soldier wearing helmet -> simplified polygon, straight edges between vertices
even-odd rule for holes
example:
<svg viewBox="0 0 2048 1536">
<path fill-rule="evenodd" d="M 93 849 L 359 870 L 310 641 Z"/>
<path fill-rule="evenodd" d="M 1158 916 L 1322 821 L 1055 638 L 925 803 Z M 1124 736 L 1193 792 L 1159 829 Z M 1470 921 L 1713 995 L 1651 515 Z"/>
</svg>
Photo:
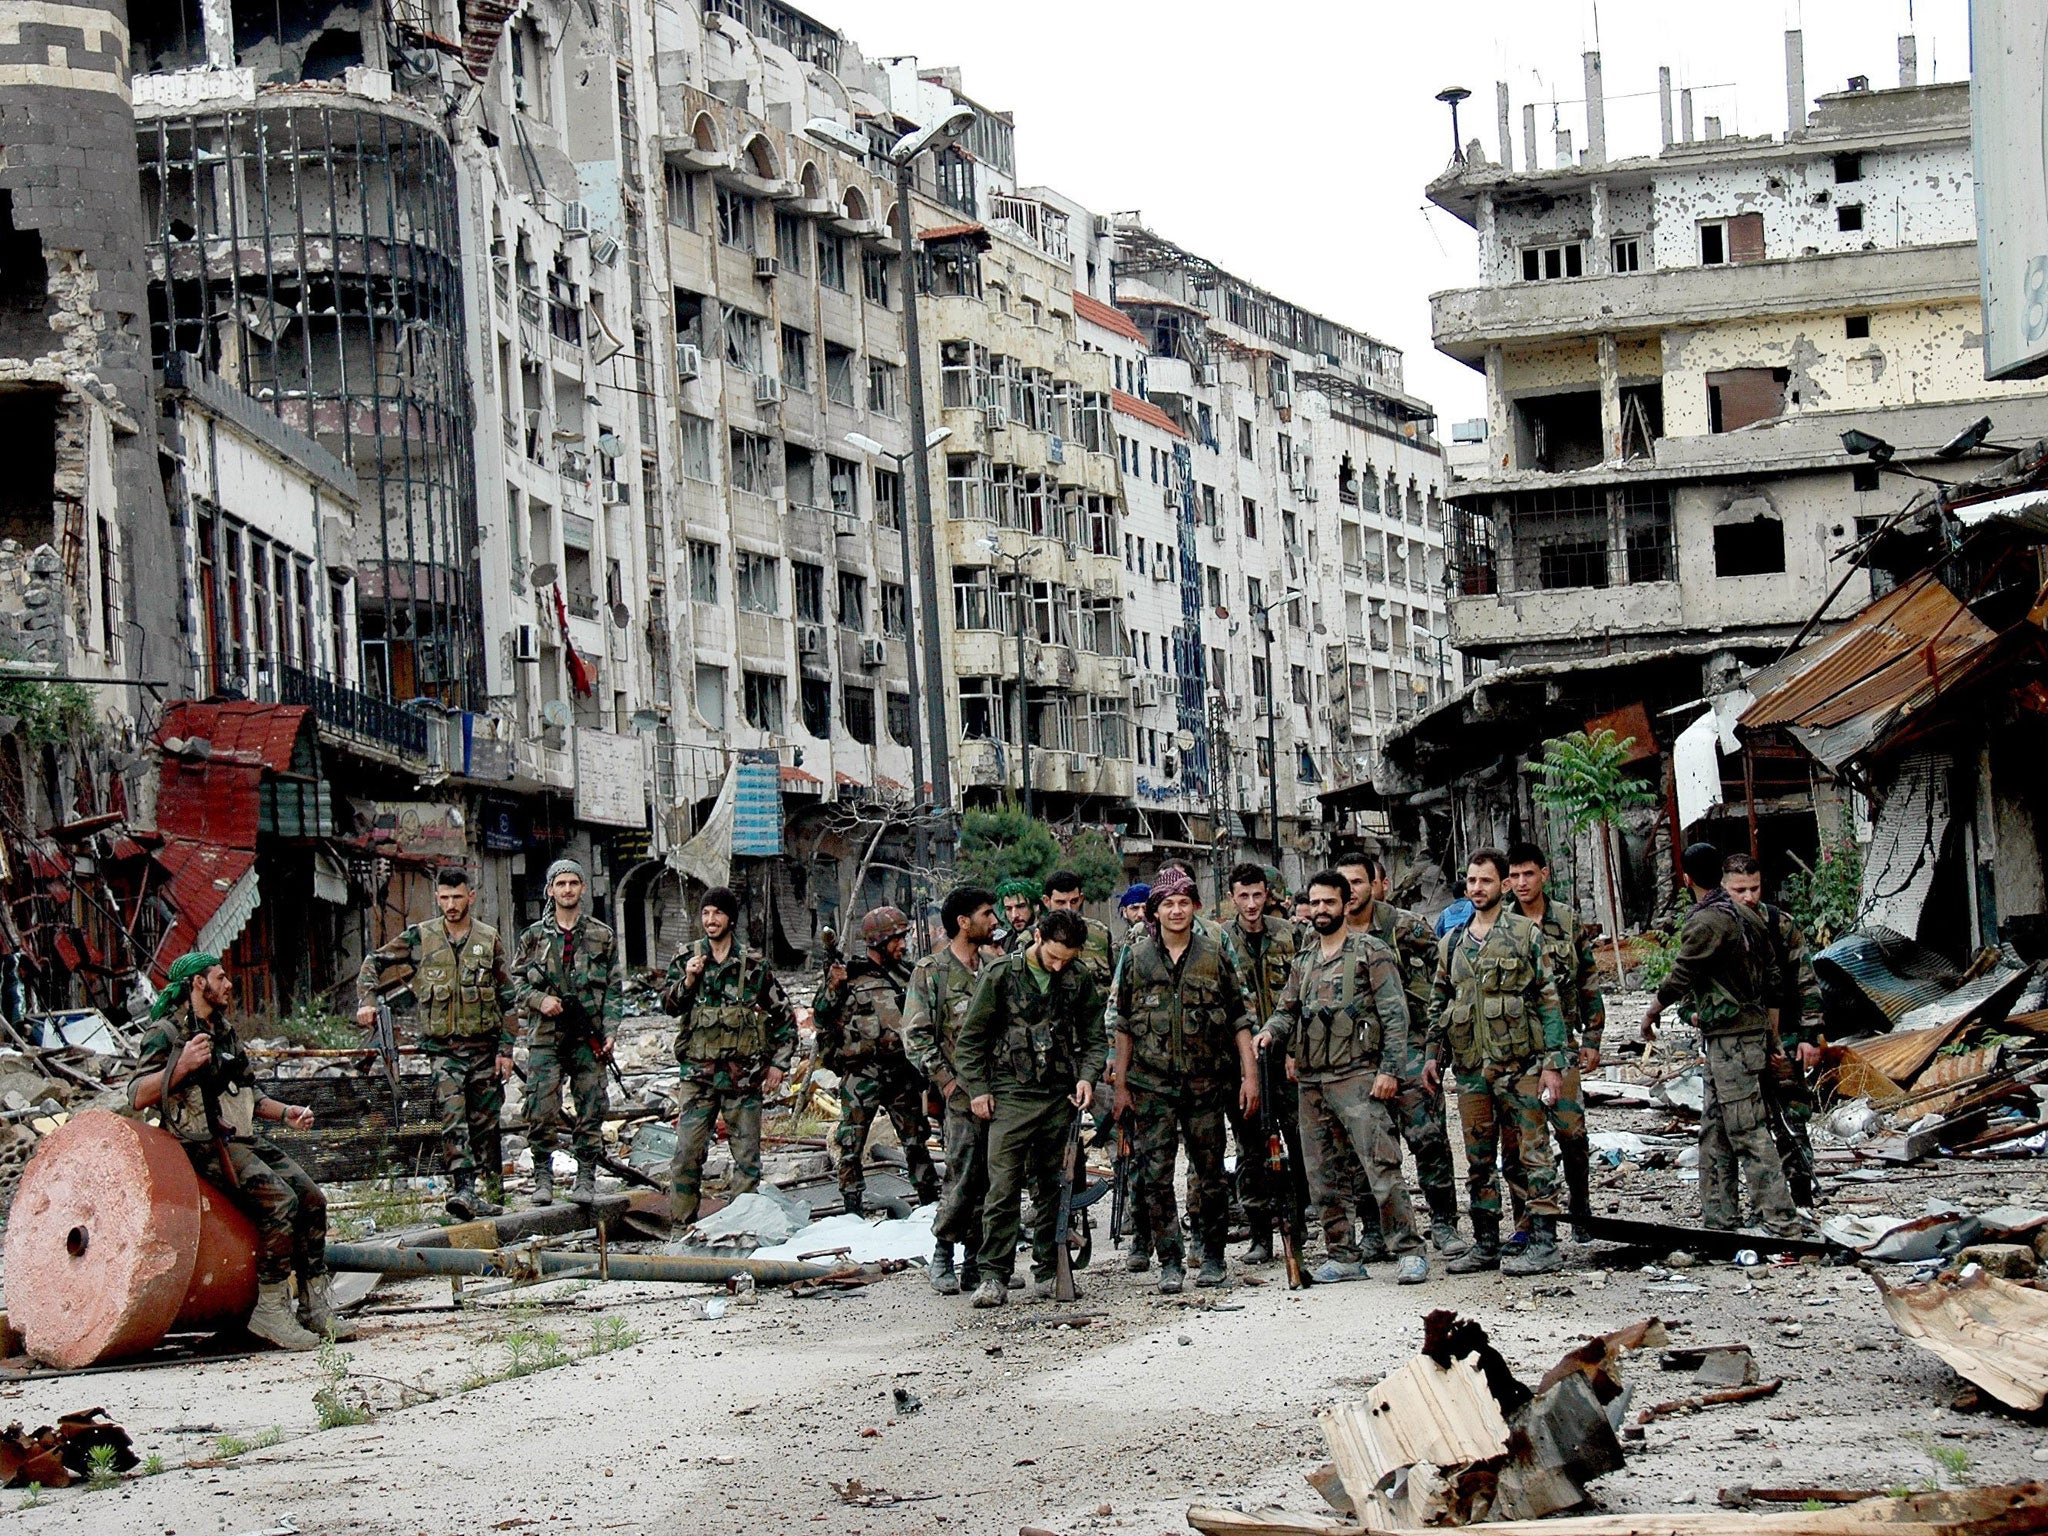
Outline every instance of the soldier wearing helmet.
<svg viewBox="0 0 2048 1536">
<path fill-rule="evenodd" d="M 924 1108 L 925 1079 L 904 1053 L 903 1010 L 912 968 L 906 958 L 910 922 L 900 908 L 885 906 L 869 910 L 859 926 L 867 957 L 830 967 L 813 1003 L 818 1061 L 841 1077 L 842 1116 L 834 1138 L 845 1210 L 852 1215 L 864 1212 L 864 1156 L 869 1133 L 877 1113 L 886 1111 L 905 1153 L 906 1171 L 921 1204 L 937 1200 L 941 1183 L 926 1146 L 931 1127 Z"/>
</svg>

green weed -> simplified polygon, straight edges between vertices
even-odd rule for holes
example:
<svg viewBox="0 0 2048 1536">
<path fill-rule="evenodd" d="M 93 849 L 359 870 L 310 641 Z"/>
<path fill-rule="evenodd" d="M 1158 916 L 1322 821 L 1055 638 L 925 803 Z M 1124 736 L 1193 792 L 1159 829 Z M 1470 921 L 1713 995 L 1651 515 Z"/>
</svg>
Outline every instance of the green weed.
<svg viewBox="0 0 2048 1536">
<path fill-rule="evenodd" d="M 152 1452 L 142 1462 L 140 1468 L 140 1475 L 147 1477 L 153 1477 L 162 1474 L 166 1469 L 164 1460 L 161 1454 Z"/>
<path fill-rule="evenodd" d="M 593 1356 L 629 1348 L 640 1342 L 641 1334 L 627 1319 L 614 1317 L 601 1317 L 596 1320 L 587 1354 Z"/>
<path fill-rule="evenodd" d="M 360 1391 L 351 1393 L 349 1386 L 349 1368 L 352 1356 L 342 1351 L 331 1336 L 322 1342 L 316 1354 L 316 1363 L 324 1382 L 313 1397 L 321 1430 L 362 1424 L 370 1421 L 372 1414 Z"/>
<path fill-rule="evenodd" d="M 103 1490 L 119 1484 L 120 1477 L 115 1465 L 118 1453 L 113 1445 L 102 1444 L 91 1447 L 88 1453 L 87 1488 L 91 1490 Z"/>
</svg>

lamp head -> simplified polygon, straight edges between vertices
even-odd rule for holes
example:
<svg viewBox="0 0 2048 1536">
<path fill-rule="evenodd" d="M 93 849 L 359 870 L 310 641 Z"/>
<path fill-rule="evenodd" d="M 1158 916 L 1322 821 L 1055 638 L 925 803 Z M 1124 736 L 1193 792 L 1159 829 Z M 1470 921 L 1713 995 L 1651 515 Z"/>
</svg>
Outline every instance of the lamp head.
<svg viewBox="0 0 2048 1536">
<path fill-rule="evenodd" d="M 1990 417 L 1986 416 L 1979 419 L 1944 443 L 1936 452 L 1936 458 L 1944 460 L 1956 459 L 1984 444 L 1992 429 L 1993 424 Z"/>
<path fill-rule="evenodd" d="M 887 451 L 879 441 L 858 432 L 849 432 L 844 435 L 844 441 L 862 453 L 871 456 L 886 456 Z"/>
<path fill-rule="evenodd" d="M 1856 429 L 1852 429 L 1841 434 L 1840 440 L 1845 451 L 1852 455 L 1866 457 L 1878 464 L 1889 463 L 1896 451 L 1894 445 L 1872 434 Z"/>
<path fill-rule="evenodd" d="M 976 115 L 974 109 L 965 105 L 959 105 L 937 121 L 903 136 L 886 153 L 890 161 L 899 166 L 905 165 L 927 151 L 938 152 L 953 145 L 972 128 Z"/>
</svg>

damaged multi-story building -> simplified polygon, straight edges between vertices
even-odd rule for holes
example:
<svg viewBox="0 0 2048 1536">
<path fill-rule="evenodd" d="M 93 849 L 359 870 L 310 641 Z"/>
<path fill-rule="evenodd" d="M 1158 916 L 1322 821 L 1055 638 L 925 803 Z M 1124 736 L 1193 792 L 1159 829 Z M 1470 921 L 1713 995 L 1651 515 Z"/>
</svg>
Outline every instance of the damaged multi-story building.
<svg viewBox="0 0 2048 1536">
<path fill-rule="evenodd" d="M 1924 488 L 1916 482 L 1983 415 L 2002 441 L 2031 441 L 2048 428 L 2048 398 L 2037 384 L 1987 384 L 1983 377 L 1967 84 L 1918 82 L 1913 39 L 1901 39 L 1899 84 L 1875 89 L 1864 76 L 1808 102 L 1801 33 L 1786 34 L 1787 131 L 1735 137 L 1660 73 L 1661 144 L 1654 154 L 1610 155 L 1599 55 L 1585 55 L 1585 115 L 1539 147 L 1533 104 L 1523 107 L 1518 153 L 1507 87 L 1499 87 L 1495 158 L 1473 141 L 1427 192 L 1477 233 L 1478 283 L 1432 298 L 1436 346 L 1485 375 L 1488 407 L 1477 468 L 1453 485 L 1451 641 L 1487 669 L 1471 685 L 1396 736 L 1380 786 L 1395 792 L 1439 855 L 1548 830 L 1532 802 L 1532 763 L 1546 738 L 1601 724 L 1634 738 L 1661 804 L 1628 827 L 1623 906 L 1641 920 L 1670 889 L 1673 842 L 1716 829 L 1733 848 L 1755 841 L 1783 874 L 1786 850 L 1810 857 L 1817 839 L 1808 761 L 1800 755 L 1728 757 L 1725 788 L 1681 809 L 1668 751 L 1707 697 L 1727 692 L 1802 635 L 1853 613 L 1871 594 L 1870 577 L 1852 558 L 1868 535 Z M 1874 457 L 1844 448 L 1852 430 L 1881 445 Z M 1595 860 L 1579 891 L 1600 883 Z"/>
</svg>

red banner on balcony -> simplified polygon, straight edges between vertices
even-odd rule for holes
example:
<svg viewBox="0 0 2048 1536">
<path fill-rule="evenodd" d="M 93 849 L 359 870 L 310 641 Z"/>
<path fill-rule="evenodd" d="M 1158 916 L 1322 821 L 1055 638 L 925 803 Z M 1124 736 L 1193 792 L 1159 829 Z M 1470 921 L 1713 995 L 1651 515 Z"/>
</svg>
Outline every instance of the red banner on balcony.
<svg viewBox="0 0 2048 1536">
<path fill-rule="evenodd" d="M 593 691 L 593 679 L 590 669 L 577 650 L 570 632 L 568 610 L 560 585 L 556 584 L 553 589 L 555 604 L 569 671 L 572 690 L 578 697 L 590 697 Z"/>
</svg>

